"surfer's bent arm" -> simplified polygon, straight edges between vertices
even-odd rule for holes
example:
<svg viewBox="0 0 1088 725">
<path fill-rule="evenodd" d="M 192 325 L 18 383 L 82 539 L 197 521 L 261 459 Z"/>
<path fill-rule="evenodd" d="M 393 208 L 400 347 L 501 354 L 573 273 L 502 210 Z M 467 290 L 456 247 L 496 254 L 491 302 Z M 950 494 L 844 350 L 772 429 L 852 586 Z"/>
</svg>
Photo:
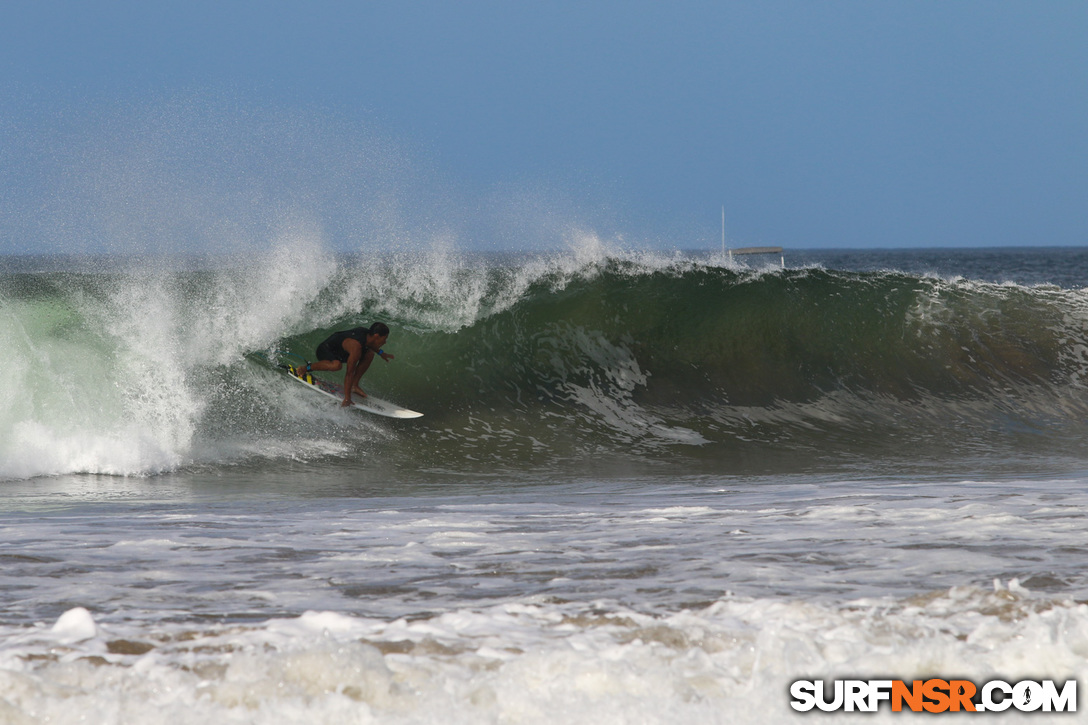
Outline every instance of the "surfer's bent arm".
<svg viewBox="0 0 1088 725">
<path fill-rule="evenodd" d="M 352 402 L 352 391 L 365 369 L 361 364 L 366 358 L 362 347 L 356 340 L 344 340 L 343 346 L 349 354 L 345 367 L 345 373 L 343 387 L 344 397 L 341 406 L 349 406 Z"/>
</svg>

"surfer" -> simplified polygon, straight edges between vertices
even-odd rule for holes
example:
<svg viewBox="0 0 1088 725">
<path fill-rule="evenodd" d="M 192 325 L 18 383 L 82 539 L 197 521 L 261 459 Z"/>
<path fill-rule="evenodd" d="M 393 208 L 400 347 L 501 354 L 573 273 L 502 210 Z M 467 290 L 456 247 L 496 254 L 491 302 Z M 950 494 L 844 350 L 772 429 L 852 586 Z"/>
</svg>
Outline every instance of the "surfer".
<svg viewBox="0 0 1088 725">
<path fill-rule="evenodd" d="M 340 406 L 345 407 L 351 405 L 353 392 L 361 397 L 367 397 L 366 393 L 358 386 L 358 382 L 369 367 L 376 354 L 386 361 L 394 359 L 394 355 L 385 353 L 382 348 L 388 338 L 389 328 L 384 323 L 376 322 L 368 328 L 362 327 L 334 333 L 318 345 L 316 352 L 318 360 L 312 363 L 307 363 L 304 369 L 298 368 L 301 378 L 305 372 L 322 371 L 338 371 L 346 364 L 343 389 L 345 396 Z"/>
</svg>

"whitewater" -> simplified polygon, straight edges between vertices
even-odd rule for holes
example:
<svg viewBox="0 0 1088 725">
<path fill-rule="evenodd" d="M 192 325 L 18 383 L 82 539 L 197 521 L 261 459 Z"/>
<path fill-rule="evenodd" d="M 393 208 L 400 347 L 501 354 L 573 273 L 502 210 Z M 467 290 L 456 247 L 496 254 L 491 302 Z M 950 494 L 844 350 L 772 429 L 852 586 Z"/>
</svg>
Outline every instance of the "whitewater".
<svg viewBox="0 0 1088 725">
<path fill-rule="evenodd" d="M 429 250 L 359 255 L 336 254 L 305 234 L 286 236 L 259 255 L 0 257 L 0 337 L 6 353 L 0 400 L 0 722 L 731 723 L 804 720 L 788 706 L 792 680 L 851 677 L 1083 680 L 1088 671 L 1087 493 L 1088 252 L 1072 249 L 787 252 L 785 269 L 775 259 L 733 262 L 715 253 L 631 251 L 585 234 L 555 253 L 482 254 L 440 244 Z M 375 361 L 362 387 L 426 416 L 395 422 L 341 409 L 246 357 L 277 350 L 308 359 L 328 333 L 386 321 L 394 362 Z M 1009 713 L 1004 720 L 1073 721 L 1076 715 Z M 885 707 L 872 721 L 915 720 Z"/>
</svg>

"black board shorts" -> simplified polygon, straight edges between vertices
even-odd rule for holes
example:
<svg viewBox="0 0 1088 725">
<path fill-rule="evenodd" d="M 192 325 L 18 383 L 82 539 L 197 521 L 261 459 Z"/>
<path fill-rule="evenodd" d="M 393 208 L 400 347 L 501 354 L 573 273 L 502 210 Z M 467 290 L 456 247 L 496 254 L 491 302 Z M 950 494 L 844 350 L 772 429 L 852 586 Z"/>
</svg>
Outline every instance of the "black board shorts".
<svg viewBox="0 0 1088 725">
<path fill-rule="evenodd" d="M 348 362 L 349 354 L 343 347 L 342 341 L 326 340 L 319 345 L 316 351 L 318 360 L 337 360 L 343 363 Z"/>
</svg>

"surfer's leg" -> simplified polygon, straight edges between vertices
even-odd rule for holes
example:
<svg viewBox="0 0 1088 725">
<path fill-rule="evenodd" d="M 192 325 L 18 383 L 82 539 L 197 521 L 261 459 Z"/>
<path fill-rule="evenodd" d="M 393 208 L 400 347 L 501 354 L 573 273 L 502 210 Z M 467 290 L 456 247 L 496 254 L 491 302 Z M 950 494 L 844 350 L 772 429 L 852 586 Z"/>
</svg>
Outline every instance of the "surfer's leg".
<svg viewBox="0 0 1088 725">
<path fill-rule="evenodd" d="M 325 371 L 332 372 L 339 371 L 342 367 L 342 362 L 337 360 L 319 360 L 309 364 L 311 371 Z"/>
<path fill-rule="evenodd" d="M 333 349 L 332 347 L 322 343 L 316 350 L 316 354 L 317 360 L 311 364 L 311 371 L 335 372 L 340 370 L 347 358 L 346 352 Z"/>
</svg>

